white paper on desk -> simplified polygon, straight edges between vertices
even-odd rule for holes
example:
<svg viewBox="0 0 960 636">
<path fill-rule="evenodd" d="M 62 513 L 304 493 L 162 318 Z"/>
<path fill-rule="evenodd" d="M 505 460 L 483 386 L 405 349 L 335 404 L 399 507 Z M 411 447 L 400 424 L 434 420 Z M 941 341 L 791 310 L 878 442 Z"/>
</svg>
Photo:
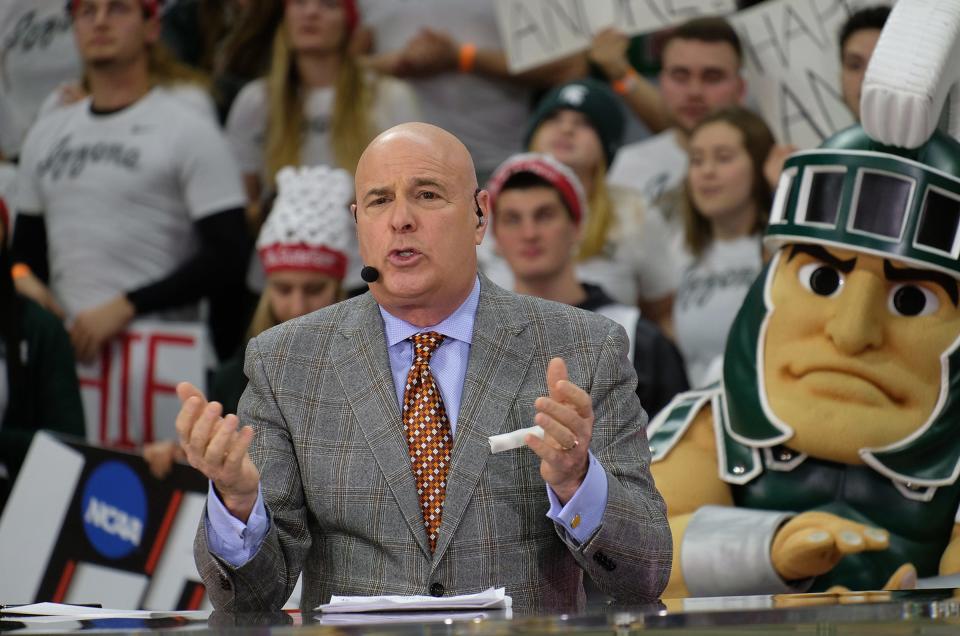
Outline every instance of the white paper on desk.
<svg viewBox="0 0 960 636">
<path fill-rule="evenodd" d="M 0 616 L 0 620 L 5 621 L 11 621 L 24 626 L 16 628 L 16 634 L 36 634 L 69 633 L 83 630 L 84 626 L 82 622 L 62 617 L 23 617 L 19 616 L 13 617 L 4 616 Z"/>
<path fill-rule="evenodd" d="M 521 447 L 525 445 L 525 438 L 529 433 L 543 440 L 544 434 L 544 430 L 539 425 L 534 426 L 517 430 L 510 432 L 487 437 L 491 448 L 491 453 L 497 453 Z"/>
<path fill-rule="evenodd" d="M 314 618 L 322 625 L 364 625 L 406 623 L 453 622 L 469 622 L 499 618 L 511 618 L 511 609 L 494 611 L 456 611 L 452 612 L 444 611 L 423 612 L 417 611 L 358 613 L 326 613 Z"/>
<path fill-rule="evenodd" d="M 210 614 L 209 610 L 192 611 L 125 610 L 82 606 L 57 603 L 44 602 L 25 605 L 7 607 L 0 614 L 10 620 L 18 620 L 22 622 L 25 617 L 62 617 L 75 620 L 89 620 L 115 618 L 125 618 L 140 619 L 181 617 L 190 620 L 206 620 Z"/>
<path fill-rule="evenodd" d="M 482 592 L 448 597 L 418 596 L 332 596 L 329 603 L 318 606 L 315 610 L 327 613 L 343 613 L 393 611 L 458 610 L 481 609 L 506 609 L 512 606 L 512 598 L 505 594 L 505 589 L 492 587 Z"/>
</svg>

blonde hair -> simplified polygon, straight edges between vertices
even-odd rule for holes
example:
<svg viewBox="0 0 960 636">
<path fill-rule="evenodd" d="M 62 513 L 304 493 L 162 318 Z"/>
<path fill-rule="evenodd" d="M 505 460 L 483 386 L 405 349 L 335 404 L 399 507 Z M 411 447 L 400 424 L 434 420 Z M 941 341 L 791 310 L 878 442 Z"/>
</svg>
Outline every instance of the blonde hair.
<svg viewBox="0 0 960 636">
<path fill-rule="evenodd" d="M 286 165 L 301 165 L 306 118 L 304 112 L 304 92 L 296 65 L 296 57 L 290 43 L 285 24 L 281 22 L 275 32 L 271 64 L 267 78 L 268 117 L 266 139 L 265 166 L 271 185 L 277 172 Z M 331 124 L 331 144 L 336 165 L 354 174 L 361 152 L 373 138 L 370 114 L 373 101 L 373 90 L 368 84 L 361 69 L 352 56 L 344 52 L 335 83 L 335 96 Z"/>
<path fill-rule="evenodd" d="M 251 339 L 257 336 L 261 333 L 279 324 L 279 320 L 275 316 L 270 303 L 267 290 L 261 293 L 260 298 L 251 319 L 247 332 L 247 340 Z"/>
<path fill-rule="evenodd" d="M 601 254 L 607 241 L 608 236 L 616 223 L 615 213 L 606 182 L 606 167 L 604 161 L 598 161 L 593 177 L 593 188 L 588 197 L 588 205 L 589 211 L 585 219 L 577 260 L 584 261 Z"/>
<path fill-rule="evenodd" d="M 247 340 L 254 338 L 263 332 L 275 326 L 279 325 L 281 321 L 275 315 L 269 300 L 269 291 L 266 287 L 261 295 L 250 321 L 246 335 Z M 341 281 L 337 283 L 337 290 L 332 304 L 342 301 L 346 298 L 346 291 Z"/>
<path fill-rule="evenodd" d="M 161 41 L 148 46 L 147 53 L 147 62 L 151 85 L 170 86 L 180 84 L 194 84 L 205 90 L 209 90 L 211 85 L 209 78 L 206 74 L 187 65 L 177 60 L 170 50 Z"/>
</svg>

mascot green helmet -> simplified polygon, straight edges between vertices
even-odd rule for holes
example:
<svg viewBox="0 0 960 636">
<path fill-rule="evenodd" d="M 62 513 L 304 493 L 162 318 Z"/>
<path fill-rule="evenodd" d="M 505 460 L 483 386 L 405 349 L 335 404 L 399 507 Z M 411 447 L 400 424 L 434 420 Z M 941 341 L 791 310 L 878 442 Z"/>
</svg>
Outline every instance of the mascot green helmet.
<svg viewBox="0 0 960 636">
<path fill-rule="evenodd" d="M 773 308 L 768 293 L 783 245 L 802 243 L 851 250 L 938 271 L 960 280 L 960 142 L 936 130 L 923 145 L 910 149 L 883 145 L 873 140 L 859 125 L 837 133 L 817 149 L 793 154 L 785 163 L 774 199 L 765 245 L 775 255 L 751 289 L 730 331 L 724 362 L 724 388 L 729 416 L 725 418 L 729 434 L 740 442 L 757 448 L 788 442 L 794 431 L 772 412 L 763 383 L 763 354 L 765 327 Z M 941 384 L 939 397 L 928 419 L 911 435 L 883 448 L 859 448 L 859 453 L 864 462 L 892 479 L 920 492 L 953 483 L 960 472 L 960 373 L 960 335 L 941 355 Z"/>
</svg>

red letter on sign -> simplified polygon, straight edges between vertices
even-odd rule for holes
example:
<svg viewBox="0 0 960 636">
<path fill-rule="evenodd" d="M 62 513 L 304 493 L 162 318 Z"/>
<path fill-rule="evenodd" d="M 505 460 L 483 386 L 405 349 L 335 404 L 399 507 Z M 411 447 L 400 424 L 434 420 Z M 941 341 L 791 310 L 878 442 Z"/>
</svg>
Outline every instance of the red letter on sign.
<svg viewBox="0 0 960 636">
<path fill-rule="evenodd" d="M 118 420 L 118 438 L 110 445 L 127 450 L 133 449 L 135 445 L 130 437 L 129 410 L 129 391 L 131 382 L 130 378 L 131 374 L 130 370 L 131 344 L 141 338 L 141 334 L 134 332 L 125 332 L 119 336 L 122 345 L 121 352 L 120 409 Z"/>
<path fill-rule="evenodd" d="M 154 441 L 153 432 L 153 400 L 155 393 L 175 394 L 175 386 L 156 382 L 155 377 L 157 348 L 162 344 L 167 344 L 175 346 L 192 346 L 196 343 L 193 337 L 168 334 L 152 334 L 148 340 L 147 365 L 147 375 L 144 387 L 144 399 L 143 410 L 144 426 L 142 443 L 148 443 Z"/>
<path fill-rule="evenodd" d="M 110 393 L 110 378 L 112 351 L 112 343 L 108 343 L 101 349 L 100 374 L 100 379 L 80 378 L 79 382 L 82 387 L 90 387 L 99 390 L 100 394 L 99 423 L 99 440 L 101 444 L 108 444 L 109 401 Z"/>
</svg>

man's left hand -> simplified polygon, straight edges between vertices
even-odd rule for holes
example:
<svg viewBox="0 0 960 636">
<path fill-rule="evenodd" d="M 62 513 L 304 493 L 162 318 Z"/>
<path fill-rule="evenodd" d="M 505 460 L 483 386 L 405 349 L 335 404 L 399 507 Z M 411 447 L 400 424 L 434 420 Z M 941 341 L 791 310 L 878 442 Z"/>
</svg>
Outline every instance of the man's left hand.
<svg viewBox="0 0 960 636">
<path fill-rule="evenodd" d="M 75 318 L 70 330 L 70 337 L 73 344 L 77 359 L 83 362 L 90 362 L 94 360 L 105 343 L 123 331 L 135 315 L 135 308 L 125 295 L 121 295 L 99 306 L 79 313 Z"/>
<path fill-rule="evenodd" d="M 561 358 L 552 358 L 547 369 L 547 383 L 549 395 L 538 398 L 534 405 L 537 411 L 534 421 L 546 431 L 543 440 L 531 435 L 527 436 L 525 442 L 541 459 L 541 475 L 562 504 L 566 504 L 573 496 L 584 480 L 589 466 L 588 454 L 594 420 L 591 397 L 584 390 L 569 381 L 566 365 Z"/>
</svg>

